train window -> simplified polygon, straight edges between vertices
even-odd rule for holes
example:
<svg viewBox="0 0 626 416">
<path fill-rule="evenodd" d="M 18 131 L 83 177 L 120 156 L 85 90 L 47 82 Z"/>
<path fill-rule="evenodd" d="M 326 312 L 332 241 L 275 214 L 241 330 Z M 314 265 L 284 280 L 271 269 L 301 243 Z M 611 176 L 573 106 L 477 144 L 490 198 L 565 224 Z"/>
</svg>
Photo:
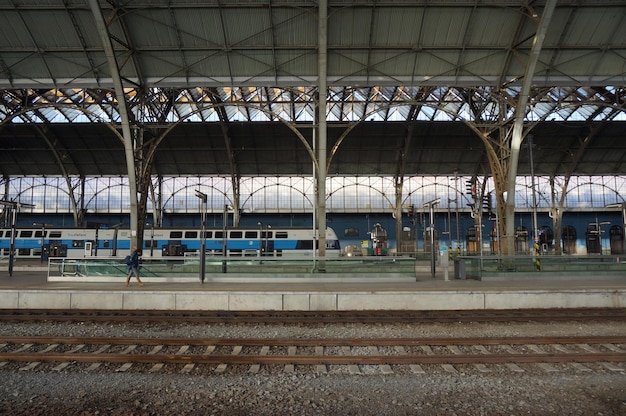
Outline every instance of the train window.
<svg viewBox="0 0 626 416">
<path fill-rule="evenodd" d="M 205 231 L 205 239 L 209 239 L 212 238 L 213 232 L 211 231 Z"/>
<path fill-rule="evenodd" d="M 245 234 L 245 238 L 254 238 L 252 239 L 258 238 L 258 232 L 256 231 L 246 231 Z"/>
<path fill-rule="evenodd" d="M 170 239 L 178 239 L 182 238 L 183 233 L 181 232 L 183 231 L 171 231 L 170 234 Z"/>
<path fill-rule="evenodd" d="M 223 231 L 215 231 L 215 233 L 214 237 L 217 239 L 222 239 L 223 237 Z"/>
<path fill-rule="evenodd" d="M 72 240 L 72 247 L 76 248 L 79 247 L 84 247 L 84 240 Z"/>
<path fill-rule="evenodd" d="M 147 248 L 153 248 L 158 247 L 158 241 L 154 240 L 148 240 L 144 241 L 144 247 Z M 105 247 L 108 247 L 108 239 L 105 243 Z"/>
<path fill-rule="evenodd" d="M 33 234 L 33 231 L 31 230 L 22 230 L 20 233 L 20 237 L 23 238 L 31 238 Z"/>
<path fill-rule="evenodd" d="M 103 247 L 105 248 L 109 248 L 110 246 L 110 240 L 104 240 L 103 243 Z M 155 246 L 156 248 L 156 243 Z"/>
<path fill-rule="evenodd" d="M 3 236 L 4 231 L 0 230 L 0 238 L 4 237 Z"/>
<path fill-rule="evenodd" d="M 5 238 L 7 238 L 11 237 L 12 231 L 13 230 L 7 230 L 5 236 Z"/>
<path fill-rule="evenodd" d="M 22 248 L 18 249 L 18 255 L 23 256 L 29 256 L 31 254 L 30 249 L 26 248 Z"/>
<path fill-rule="evenodd" d="M 43 230 L 39 230 L 35 231 L 35 237 L 37 238 L 41 238 L 43 236 L 45 238 L 47 231 L 44 232 Z"/>
<path fill-rule="evenodd" d="M 230 238 L 237 239 L 239 239 L 243 237 L 243 232 L 241 231 L 231 231 L 230 234 Z"/>
<path fill-rule="evenodd" d="M 50 239 L 57 238 L 55 239 L 60 239 L 61 237 L 61 231 L 50 231 L 49 236 Z"/>
<path fill-rule="evenodd" d="M 288 238 L 288 233 L 285 231 L 281 231 L 283 232 L 276 232 L 276 237 L 274 238 L 280 239 L 284 239 Z"/>
<path fill-rule="evenodd" d="M 358 237 L 359 235 L 359 229 L 357 228 L 348 228 L 344 229 L 344 236 L 347 237 Z"/>
<path fill-rule="evenodd" d="M 262 238 L 273 238 L 273 232 L 271 231 L 263 231 L 262 234 Z"/>
<path fill-rule="evenodd" d="M 185 231 L 185 238 L 198 238 L 198 232 L 196 231 Z"/>
</svg>

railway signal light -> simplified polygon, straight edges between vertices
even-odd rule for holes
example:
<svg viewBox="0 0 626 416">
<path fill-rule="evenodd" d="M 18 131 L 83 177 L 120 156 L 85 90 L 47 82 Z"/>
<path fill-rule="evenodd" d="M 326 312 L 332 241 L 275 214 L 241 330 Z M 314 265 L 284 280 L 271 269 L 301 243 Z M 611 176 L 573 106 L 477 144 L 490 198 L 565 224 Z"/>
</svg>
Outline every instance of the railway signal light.
<svg viewBox="0 0 626 416">
<path fill-rule="evenodd" d="M 483 196 L 483 212 L 487 212 L 490 216 L 492 213 L 492 197 L 491 192 L 490 192 Z"/>
<path fill-rule="evenodd" d="M 471 180 L 466 181 L 466 194 L 470 195 L 473 197 L 471 198 L 476 198 L 476 178 L 472 178 Z"/>
</svg>

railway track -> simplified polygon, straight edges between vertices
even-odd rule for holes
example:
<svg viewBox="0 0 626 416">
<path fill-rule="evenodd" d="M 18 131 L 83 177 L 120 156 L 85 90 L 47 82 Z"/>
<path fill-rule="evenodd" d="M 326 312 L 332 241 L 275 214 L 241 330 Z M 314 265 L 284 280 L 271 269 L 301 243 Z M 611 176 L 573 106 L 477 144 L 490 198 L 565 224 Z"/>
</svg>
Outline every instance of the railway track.
<svg viewBox="0 0 626 416">
<path fill-rule="evenodd" d="M 626 309 L 608 308 L 589 308 L 587 309 L 539 309 L 494 311 L 493 310 L 425 311 L 326 311 L 321 312 L 295 311 L 291 312 L 287 311 L 274 312 L 268 311 L 243 311 L 239 312 L 225 311 L 167 311 L 139 310 L 135 311 L 99 310 L 62 310 L 28 309 L 0 309 L 0 321 L 45 321 L 70 322 L 79 321 L 102 322 L 130 322 L 134 321 L 151 322 L 223 323 L 280 324 L 373 323 L 433 323 L 456 322 L 513 322 L 588 321 L 592 320 L 613 321 L 626 321 Z"/>
<path fill-rule="evenodd" d="M 536 364 L 551 372 L 550 365 L 567 363 L 582 371 L 590 371 L 584 364 L 598 364 L 609 370 L 625 372 L 626 368 L 626 336 L 572 337 L 441 338 L 316 339 L 176 338 L 50 337 L 42 336 L 0 336 L 0 367 L 12 363 L 28 363 L 19 370 L 31 370 L 43 363 L 53 363 L 51 370 L 59 371 L 78 363 L 89 363 L 88 371 L 105 364 L 124 364 L 125 370 L 136 364 L 151 364 L 150 371 L 157 371 L 165 366 L 185 365 L 181 371 L 190 371 L 196 366 L 211 366 L 214 371 L 224 371 L 229 366 L 249 366 L 249 371 L 256 372 L 263 366 L 283 366 L 288 371 L 294 371 L 294 366 L 313 366 L 317 372 L 328 372 L 327 366 L 348 366 L 351 373 L 359 373 L 359 366 L 378 365 L 383 373 L 393 373 L 392 366 L 407 366 L 415 373 L 425 372 L 423 365 L 440 365 L 449 371 L 452 365 L 473 365 L 479 371 L 489 371 L 487 364 L 503 364 L 513 371 L 523 371 L 522 364 Z"/>
</svg>

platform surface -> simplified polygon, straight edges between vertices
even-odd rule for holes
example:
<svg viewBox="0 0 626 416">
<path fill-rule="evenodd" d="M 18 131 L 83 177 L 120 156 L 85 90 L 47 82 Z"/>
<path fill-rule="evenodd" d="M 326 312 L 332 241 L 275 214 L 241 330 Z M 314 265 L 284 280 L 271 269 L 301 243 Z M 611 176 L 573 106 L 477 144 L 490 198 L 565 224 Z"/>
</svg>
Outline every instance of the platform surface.
<svg viewBox="0 0 626 416">
<path fill-rule="evenodd" d="M 451 277 L 446 281 L 442 272 L 437 272 L 434 279 L 430 273 L 419 273 L 416 278 L 390 279 L 381 276 L 343 281 L 337 278 L 283 279 L 256 281 L 251 277 L 243 278 L 213 279 L 209 275 L 204 281 L 159 282 L 143 277 L 144 286 L 140 287 L 133 277 L 130 288 L 125 286 L 125 276 L 120 276 L 119 282 L 48 282 L 45 267 L 35 264 L 14 267 L 11 277 L 6 269 L 0 269 L 0 309 L 92 309 L 131 310 L 350 310 L 447 310 L 492 309 L 626 307 L 626 277 L 591 275 L 586 279 L 574 278 L 511 279 L 494 281 L 461 280 Z"/>
</svg>

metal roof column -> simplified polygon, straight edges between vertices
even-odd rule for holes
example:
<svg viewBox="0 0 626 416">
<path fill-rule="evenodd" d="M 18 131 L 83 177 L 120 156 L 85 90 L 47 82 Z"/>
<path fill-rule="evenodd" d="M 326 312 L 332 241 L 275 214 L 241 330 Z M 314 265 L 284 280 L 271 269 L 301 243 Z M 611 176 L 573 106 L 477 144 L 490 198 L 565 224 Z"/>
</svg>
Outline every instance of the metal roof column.
<svg viewBox="0 0 626 416">
<path fill-rule="evenodd" d="M 131 246 L 142 242 L 137 242 L 138 208 L 135 160 L 132 137 L 126 104 L 124 91 L 115 55 L 107 27 L 100 8 L 98 0 L 89 0 L 89 5 L 93 14 L 98 32 L 104 48 L 114 87 L 121 123 L 125 152 L 128 175 L 130 204 L 130 223 L 131 241 L 136 241 Z M 143 239 L 143 235 L 139 238 Z"/>
<path fill-rule="evenodd" d="M 523 130 L 530 89 L 532 85 L 535 68 L 540 54 L 545 36 L 548 29 L 557 0 L 547 0 L 533 43 L 525 71 L 523 82 L 516 108 L 516 112 L 512 135 L 510 148 L 511 156 L 509 167 L 509 172 L 506 203 L 506 241 L 507 251 L 510 255 L 515 252 L 514 240 L 515 226 L 514 216 L 515 214 L 515 189 L 520 149 L 523 138 Z"/>
<path fill-rule="evenodd" d="M 319 5 L 318 38 L 318 86 L 319 92 L 318 97 L 318 119 L 317 136 L 318 140 L 317 151 L 318 166 L 316 179 L 317 183 L 317 193 L 316 204 L 317 220 L 319 235 L 319 256 L 323 257 L 326 253 L 326 225 L 325 184 L 327 173 L 326 159 L 327 155 L 327 134 L 326 111 L 327 87 L 327 0 L 320 0 Z"/>
</svg>

